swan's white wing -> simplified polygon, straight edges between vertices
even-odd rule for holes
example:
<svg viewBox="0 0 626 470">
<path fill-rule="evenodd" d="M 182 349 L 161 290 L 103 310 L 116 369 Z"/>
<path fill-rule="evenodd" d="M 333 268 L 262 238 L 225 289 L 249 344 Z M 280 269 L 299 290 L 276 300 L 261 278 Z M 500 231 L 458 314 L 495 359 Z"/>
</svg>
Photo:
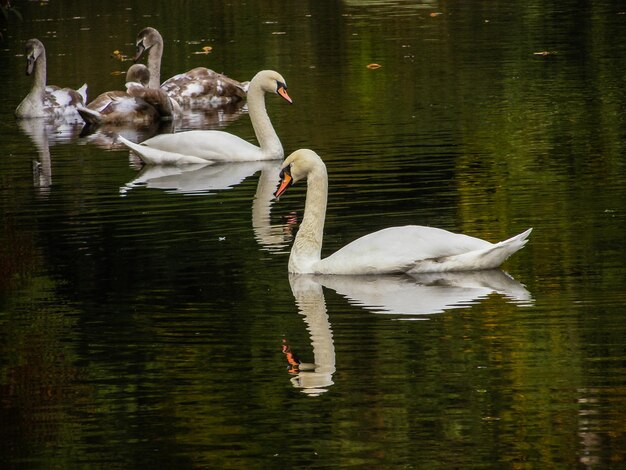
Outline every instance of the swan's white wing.
<svg viewBox="0 0 626 470">
<path fill-rule="evenodd" d="M 181 165 L 194 164 L 209 163 L 212 161 L 194 156 L 174 152 L 168 152 L 132 142 L 120 135 L 118 135 L 118 140 L 140 157 L 144 163 L 151 165 Z"/>
<path fill-rule="evenodd" d="M 260 148 L 232 134 L 221 131 L 211 130 L 193 130 L 172 134 L 161 134 L 145 141 L 142 145 L 165 152 L 187 155 L 206 160 L 219 161 L 251 161 L 264 159 L 263 154 Z"/>
<path fill-rule="evenodd" d="M 401 272 L 406 272 L 417 262 L 424 260 L 439 260 L 447 257 L 490 248 L 493 244 L 477 238 L 461 234 L 457 234 L 436 228 L 420 226 L 403 226 L 384 229 L 364 236 L 347 245 L 328 257 L 315 264 L 315 272 L 319 273 L 352 274 L 371 274 Z"/>
</svg>

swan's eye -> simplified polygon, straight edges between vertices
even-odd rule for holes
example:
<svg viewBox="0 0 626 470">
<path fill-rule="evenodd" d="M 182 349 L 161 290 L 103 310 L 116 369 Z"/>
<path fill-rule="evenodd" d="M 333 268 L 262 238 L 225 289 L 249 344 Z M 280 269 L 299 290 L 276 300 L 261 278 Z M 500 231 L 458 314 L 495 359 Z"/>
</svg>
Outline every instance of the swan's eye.
<svg viewBox="0 0 626 470">
<path fill-rule="evenodd" d="M 291 164 L 288 165 L 280 171 L 279 176 L 279 177 L 282 181 L 283 178 L 284 180 L 285 174 L 291 177 Z"/>
</svg>

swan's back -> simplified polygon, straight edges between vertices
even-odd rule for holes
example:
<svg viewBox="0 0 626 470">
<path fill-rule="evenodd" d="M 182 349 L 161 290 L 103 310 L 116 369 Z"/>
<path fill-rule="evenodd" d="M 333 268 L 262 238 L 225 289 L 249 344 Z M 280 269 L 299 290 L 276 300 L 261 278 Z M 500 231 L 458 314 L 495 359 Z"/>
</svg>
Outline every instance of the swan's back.
<svg viewBox="0 0 626 470">
<path fill-rule="evenodd" d="M 350 243 L 328 257 L 318 262 L 315 271 L 319 273 L 354 274 L 369 274 L 401 272 L 408 272 L 414 264 L 422 260 L 441 260 L 448 257 L 479 250 L 483 250 L 493 247 L 492 243 L 477 238 L 432 227 L 409 225 L 410 226 L 392 227 L 368 234 Z"/>
<path fill-rule="evenodd" d="M 260 160 L 267 159 L 260 148 L 230 133 L 214 130 L 192 130 L 179 133 L 158 135 L 141 143 L 145 146 L 158 149 L 162 151 L 187 155 L 192 155 L 199 158 L 213 161 L 244 160 Z"/>
<path fill-rule="evenodd" d="M 166 92 L 168 96 L 177 101 L 180 106 L 185 107 L 199 108 L 221 106 L 230 103 L 240 101 L 245 98 L 245 91 L 240 83 L 214 71 L 203 67 L 197 67 L 185 73 L 179 74 L 167 80 L 161 85 L 161 89 Z"/>
</svg>

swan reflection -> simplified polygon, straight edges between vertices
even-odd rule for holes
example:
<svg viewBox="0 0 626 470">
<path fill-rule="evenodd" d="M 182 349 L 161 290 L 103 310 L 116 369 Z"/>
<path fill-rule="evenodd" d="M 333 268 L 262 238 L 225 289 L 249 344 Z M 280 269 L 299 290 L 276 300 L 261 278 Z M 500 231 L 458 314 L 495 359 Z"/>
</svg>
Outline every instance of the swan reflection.
<svg viewBox="0 0 626 470">
<path fill-rule="evenodd" d="M 276 176 L 279 172 L 281 161 L 277 160 L 247 162 L 208 164 L 194 164 L 179 166 L 145 165 L 137 177 L 120 189 L 120 195 L 125 196 L 132 188 L 142 187 L 165 190 L 172 193 L 195 194 L 211 194 L 218 191 L 229 190 L 240 184 L 247 178 L 260 172 L 257 188 L 252 204 L 252 224 L 256 240 L 264 249 L 273 253 L 284 253 L 292 237 L 291 230 L 296 221 L 290 220 L 283 224 L 272 225 L 270 219 L 276 183 Z"/>
<path fill-rule="evenodd" d="M 309 332 L 311 344 L 313 351 L 313 363 L 302 362 L 294 356 L 288 344 L 283 344 L 283 350 L 290 364 L 290 371 L 293 375 L 291 381 L 294 387 L 300 389 L 308 395 L 317 396 L 325 392 L 333 383 L 332 377 L 335 371 L 335 351 L 331 327 L 327 312 L 322 286 L 313 275 L 289 274 L 289 280 L 292 292 L 295 298 L 297 307 L 303 316 Z"/>
<path fill-rule="evenodd" d="M 408 275 L 358 276 L 345 276 L 319 275 L 316 279 L 323 285 L 334 290 L 354 304 L 376 313 L 419 316 L 440 313 L 446 310 L 466 307 L 477 303 L 492 294 L 498 294 L 521 306 L 532 304 L 532 297 L 523 285 L 501 270 L 486 270 L 482 271 L 437 273 L 429 273 Z"/>
<path fill-rule="evenodd" d="M 91 144 L 106 150 L 121 149 L 125 148 L 117 136 L 121 135 L 129 140 L 138 141 L 149 138 L 161 133 L 172 133 L 174 128 L 172 121 L 157 121 L 145 124 L 120 123 L 122 124 L 111 123 L 107 123 L 97 126 L 85 125 L 82 129 L 81 134 L 82 142 Z"/>
<path fill-rule="evenodd" d="M 38 188 L 41 194 L 48 194 L 52 183 L 52 169 L 50 153 L 50 146 L 72 142 L 77 139 L 80 133 L 82 125 L 81 123 L 70 122 L 61 118 L 54 119 L 34 118 L 29 119 L 18 119 L 17 121 L 20 128 L 31 140 L 37 149 L 37 158 L 33 160 L 33 182 L 35 187 Z"/>
<path fill-rule="evenodd" d="M 83 141 L 108 150 L 113 149 L 127 149 L 117 136 L 121 136 L 133 142 L 141 142 L 160 134 L 166 134 L 196 129 L 221 129 L 240 118 L 246 111 L 245 105 L 235 104 L 229 106 L 220 108 L 212 108 L 200 111 L 187 111 L 174 120 L 161 120 L 146 124 L 119 123 L 121 124 L 107 123 L 96 126 L 85 125 L 82 129 L 81 136 Z M 142 162 L 136 156 L 138 165 Z"/>
<path fill-rule="evenodd" d="M 289 274 L 289 281 L 299 312 L 303 316 L 309 332 L 313 356 L 313 362 L 302 362 L 285 339 L 283 345 L 283 352 L 288 362 L 293 386 L 312 396 L 317 396 L 327 391 L 333 384 L 333 375 L 335 371 L 335 350 L 332 331 L 322 287 L 330 288 L 346 298 L 350 303 L 378 313 L 401 315 L 411 318 L 440 313 L 450 309 L 467 307 L 476 304 L 486 297 L 495 293 L 520 306 L 530 305 L 533 301 L 530 293 L 518 282 L 500 269 L 477 272 L 423 274 L 414 276 L 400 275 L 358 276 Z"/>
</svg>

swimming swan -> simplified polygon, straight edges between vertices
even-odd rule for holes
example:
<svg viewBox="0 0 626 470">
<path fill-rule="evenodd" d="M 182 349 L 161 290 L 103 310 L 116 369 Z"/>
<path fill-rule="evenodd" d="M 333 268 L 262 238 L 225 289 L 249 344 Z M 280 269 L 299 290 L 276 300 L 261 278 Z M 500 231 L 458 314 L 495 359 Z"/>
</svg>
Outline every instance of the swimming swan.
<svg viewBox="0 0 626 470">
<path fill-rule="evenodd" d="M 126 76 L 126 91 L 109 91 L 101 94 L 86 106 L 78 106 L 78 110 L 84 121 L 90 125 L 115 124 L 148 124 L 161 120 L 170 120 L 181 111 L 177 102 L 171 100 L 161 89 L 152 89 L 147 87 L 150 76 L 148 68 L 142 64 L 134 64 L 128 70 Z"/>
<path fill-rule="evenodd" d="M 139 144 L 135 144 L 120 136 L 120 141 L 135 153 L 147 164 L 167 164 L 174 165 L 226 161 L 248 161 L 281 159 L 284 155 L 282 145 L 272 125 L 265 107 L 265 92 L 277 93 L 291 104 L 292 101 L 288 94 L 284 78 L 275 71 L 267 70 L 258 72 L 250 83 L 248 94 L 248 106 L 250 119 L 260 146 L 255 145 L 237 136 L 226 132 L 213 130 L 194 130 L 171 134 L 158 135 Z"/>
<path fill-rule="evenodd" d="M 161 35 L 155 28 L 147 27 L 138 34 L 136 42 L 136 54 L 133 60 L 137 61 L 147 50 L 148 57 L 147 61 L 151 76 L 149 87 L 156 89 L 160 88 L 185 108 L 198 108 L 215 107 L 244 100 L 246 93 L 246 83 L 242 83 L 203 67 L 197 67 L 187 72 L 176 75 L 160 85 L 160 72 L 163 49 L 163 40 Z"/>
<path fill-rule="evenodd" d="M 387 228 L 364 236 L 347 245 L 325 259 L 320 259 L 327 202 L 328 182 L 326 167 L 321 158 L 311 150 L 301 149 L 292 153 L 282 164 L 281 183 L 275 194 L 279 198 L 293 182 L 307 178 L 307 192 L 304 216 L 291 250 L 288 267 L 290 273 L 342 274 L 422 273 L 426 272 L 469 271 L 496 268 L 511 255 L 524 246 L 532 228 L 505 241 L 493 244 L 484 240 L 435 228 L 422 226 L 408 226 Z"/>
<path fill-rule="evenodd" d="M 42 42 L 34 38 L 27 41 L 25 47 L 25 54 L 27 63 L 26 70 L 27 75 L 35 74 L 32 89 L 15 110 L 15 116 L 19 118 L 38 118 L 42 117 L 55 118 L 75 118 L 80 121 L 80 117 L 77 110 L 77 105 L 84 105 L 87 99 L 86 95 L 87 85 L 85 84 L 77 90 L 66 88 L 60 88 L 56 86 L 46 86 L 47 65 L 45 48 Z"/>
</svg>

